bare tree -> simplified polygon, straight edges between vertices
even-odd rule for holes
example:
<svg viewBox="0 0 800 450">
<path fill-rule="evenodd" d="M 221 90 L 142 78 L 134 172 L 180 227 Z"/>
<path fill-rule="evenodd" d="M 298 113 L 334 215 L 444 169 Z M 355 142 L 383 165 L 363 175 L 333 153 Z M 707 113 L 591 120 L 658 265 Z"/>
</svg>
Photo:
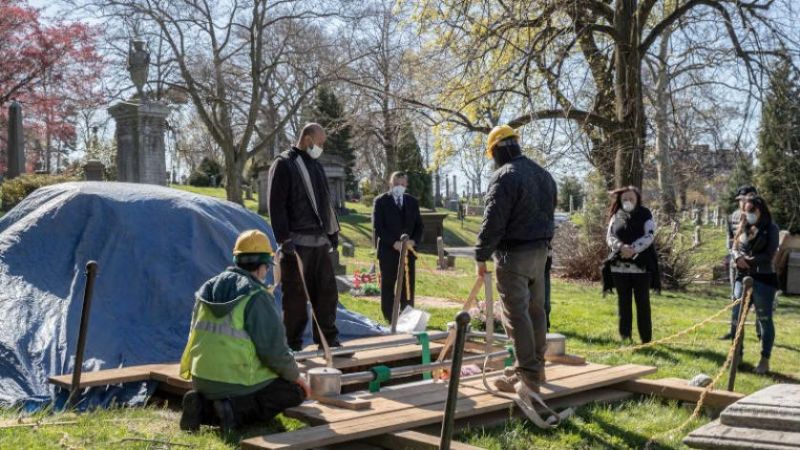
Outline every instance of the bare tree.
<svg viewBox="0 0 800 450">
<path fill-rule="evenodd" d="M 493 122 L 469 109 L 471 105 L 488 97 L 504 97 L 519 107 L 521 112 L 506 118 L 505 122 L 517 127 L 537 120 L 559 118 L 576 122 L 592 143 L 590 159 L 611 185 L 641 185 L 646 128 L 642 75 L 644 60 L 667 29 L 695 26 L 682 20 L 691 13 L 701 11 L 709 13 L 715 25 L 725 31 L 725 39 L 711 45 L 723 47 L 736 56 L 744 67 L 743 74 L 754 85 L 758 85 L 764 58 L 774 54 L 781 45 L 797 45 L 787 35 L 788 26 L 774 12 L 781 7 L 791 9 L 786 2 L 767 0 L 740 1 L 736 0 L 687 0 L 678 2 L 653 0 L 558 0 L 537 2 L 484 0 L 478 1 L 424 0 L 416 6 L 422 29 L 440 49 L 455 57 L 456 65 L 451 68 L 452 79 L 459 80 L 475 94 L 458 105 L 438 103 L 424 105 L 472 131 L 489 132 Z M 478 66 L 486 76 L 464 81 L 465 69 Z M 553 102 L 542 101 L 542 95 Z"/>
<path fill-rule="evenodd" d="M 274 145 L 274 135 L 281 132 L 290 115 L 298 111 L 305 98 L 301 97 L 278 122 L 260 122 L 268 89 L 285 65 L 297 65 L 308 45 L 305 34 L 311 21 L 336 16 L 337 12 L 329 3 L 317 1 L 253 0 L 248 1 L 230 0 L 217 2 L 188 0 L 97 0 L 92 4 L 103 18 L 120 21 L 133 17 L 155 30 L 162 39 L 166 53 L 164 60 L 176 68 L 174 75 L 164 74 L 166 90 L 175 89 L 185 93 L 207 131 L 224 156 L 227 199 L 242 203 L 242 176 L 245 163 L 256 154 Z M 305 67 L 292 75 L 309 79 L 317 79 L 324 64 L 309 64 L 304 60 Z M 265 124 L 275 127 L 269 130 L 259 126 Z M 314 90 L 309 86 L 307 94 Z"/>
</svg>

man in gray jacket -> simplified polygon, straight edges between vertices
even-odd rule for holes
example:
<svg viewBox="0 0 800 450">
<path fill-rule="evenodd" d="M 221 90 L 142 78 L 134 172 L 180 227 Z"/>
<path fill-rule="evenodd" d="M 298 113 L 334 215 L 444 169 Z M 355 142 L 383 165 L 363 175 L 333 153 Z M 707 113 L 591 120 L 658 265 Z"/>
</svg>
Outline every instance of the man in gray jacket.
<svg viewBox="0 0 800 450">
<path fill-rule="evenodd" d="M 548 172 L 532 160 L 522 155 L 516 131 L 506 124 L 494 128 L 488 137 L 487 152 L 493 159 L 497 168 L 490 181 L 485 200 L 486 207 L 476 249 L 477 272 L 480 277 L 487 273 L 487 262 L 490 257 L 494 258 L 498 290 L 502 301 L 504 325 L 514 343 L 516 362 L 513 373 L 509 371 L 495 383 L 498 388 L 505 391 L 514 391 L 513 386 L 520 380 L 532 391 L 538 392 L 540 384 L 545 380 L 544 363 L 547 323 L 545 308 L 545 268 L 548 252 L 548 244 L 554 233 L 554 214 L 557 192 L 556 184 Z"/>
</svg>

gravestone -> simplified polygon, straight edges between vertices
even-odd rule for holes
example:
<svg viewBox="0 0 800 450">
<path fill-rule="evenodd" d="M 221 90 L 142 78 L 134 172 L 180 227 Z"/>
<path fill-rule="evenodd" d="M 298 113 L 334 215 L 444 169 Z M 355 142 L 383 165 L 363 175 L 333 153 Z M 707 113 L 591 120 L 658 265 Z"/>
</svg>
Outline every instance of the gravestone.
<svg viewBox="0 0 800 450">
<path fill-rule="evenodd" d="M 347 164 L 340 156 L 328 153 L 324 153 L 320 156 L 319 161 L 323 168 L 328 181 L 328 188 L 330 196 L 330 200 L 337 214 L 343 215 L 348 213 L 345 205 L 346 197 L 346 170 Z"/>
<path fill-rule="evenodd" d="M 340 264 L 340 258 L 338 250 L 334 249 L 329 254 L 333 267 L 335 275 L 346 275 L 346 267 Z"/>
<path fill-rule="evenodd" d="M 89 160 L 84 166 L 84 176 L 86 181 L 104 181 L 104 173 L 105 167 L 103 163 L 97 160 Z"/>
<path fill-rule="evenodd" d="M 4 179 L 12 179 L 26 172 L 25 171 L 24 134 L 21 105 L 14 100 L 8 108 L 8 133 L 7 170 Z"/>
<path fill-rule="evenodd" d="M 164 136 L 166 128 L 166 119 L 170 111 L 167 106 L 157 103 L 141 103 L 121 102 L 107 109 L 109 113 L 115 120 L 117 149 L 116 162 L 119 182 L 127 182 L 166 185 L 165 173 L 166 167 Z"/>
<path fill-rule="evenodd" d="M 258 172 L 258 177 L 256 182 L 258 191 L 258 213 L 264 215 L 268 215 L 268 194 L 267 196 L 269 172 L 267 168 Z"/>
<path fill-rule="evenodd" d="M 688 447 L 704 449 L 781 449 L 800 448 L 800 385 L 792 384 L 776 384 L 756 392 L 730 405 L 722 412 L 720 419 L 703 426 L 689 434 L 683 441 Z"/>
<path fill-rule="evenodd" d="M 443 220 L 447 217 L 447 213 L 426 212 L 422 212 L 421 216 L 423 224 L 423 233 L 422 242 L 417 243 L 416 249 L 421 252 L 432 254 L 437 254 L 437 247 L 436 245 L 438 236 L 443 236 Z"/>
<path fill-rule="evenodd" d="M 341 244 L 342 252 L 342 256 L 347 257 L 354 257 L 355 255 L 355 248 L 352 243 L 347 242 L 345 242 Z"/>
</svg>

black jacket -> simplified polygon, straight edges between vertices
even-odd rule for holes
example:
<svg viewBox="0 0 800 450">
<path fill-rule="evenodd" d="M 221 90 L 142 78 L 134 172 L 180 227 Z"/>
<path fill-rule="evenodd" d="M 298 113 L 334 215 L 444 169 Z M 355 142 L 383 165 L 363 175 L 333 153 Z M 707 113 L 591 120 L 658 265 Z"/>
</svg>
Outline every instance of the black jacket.
<svg viewBox="0 0 800 450">
<path fill-rule="evenodd" d="M 377 247 L 379 258 L 388 252 L 398 253 L 393 247 L 394 243 L 399 240 L 402 234 L 408 234 L 410 239 L 418 244 L 422 241 L 423 227 L 418 200 L 410 195 L 404 193 L 402 210 L 397 206 L 391 193 L 385 193 L 375 198 L 372 219 L 374 243 Z"/>
<path fill-rule="evenodd" d="M 732 249 L 732 259 L 731 263 L 735 265 L 735 259 L 741 256 L 748 258 L 749 269 L 743 270 L 736 268 L 736 279 L 742 279 L 748 275 L 753 277 L 757 281 L 772 285 L 777 286 L 777 277 L 774 264 L 774 258 L 779 246 L 779 227 L 773 222 L 761 223 L 748 227 L 751 233 L 749 240 L 745 243 L 739 245 Z"/>
<path fill-rule="evenodd" d="M 654 242 L 632 260 L 623 259 L 618 251 L 612 251 L 601 268 L 603 283 L 603 292 L 610 292 L 614 287 L 611 266 L 618 261 L 633 263 L 651 275 L 651 289 L 660 292 L 662 287 L 658 256 L 655 242 Z M 645 223 L 653 219 L 651 211 L 643 206 L 638 206 L 628 217 L 625 223 L 612 231 L 623 244 L 630 245 L 645 235 Z M 619 211 L 618 215 L 623 213 Z"/>
<path fill-rule="evenodd" d="M 321 164 L 303 151 L 293 148 L 280 154 L 271 165 L 268 180 L 268 212 L 276 241 L 282 243 L 290 238 L 290 233 L 316 235 L 327 234 L 333 246 L 338 242 L 338 233 L 328 233 L 329 230 L 338 229 L 338 223 L 331 207 L 327 178 Z M 319 214 L 314 209 L 308 195 L 300 172 L 295 163 L 295 158 L 302 158 L 310 177 Z"/>
<path fill-rule="evenodd" d="M 496 170 L 490 181 L 485 199 L 486 206 L 476 248 L 476 261 L 485 261 L 489 260 L 496 249 L 510 251 L 539 241 L 546 241 L 552 239 L 554 232 L 554 213 L 558 188 L 549 172 L 525 156 L 517 156 Z"/>
</svg>

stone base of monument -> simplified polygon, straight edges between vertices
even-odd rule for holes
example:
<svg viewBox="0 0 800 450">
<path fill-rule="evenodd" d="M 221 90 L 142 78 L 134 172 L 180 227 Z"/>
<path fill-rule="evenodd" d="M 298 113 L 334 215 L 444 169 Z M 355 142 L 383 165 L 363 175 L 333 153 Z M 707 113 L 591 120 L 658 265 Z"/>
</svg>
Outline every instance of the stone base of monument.
<svg viewBox="0 0 800 450">
<path fill-rule="evenodd" d="M 352 283 L 352 277 L 347 275 L 337 275 L 336 278 L 337 288 L 339 293 L 349 293 L 354 287 Z"/>
<path fill-rule="evenodd" d="M 708 449 L 767 449 L 771 450 L 800 449 L 800 385 L 784 384 L 777 384 L 761 390 L 732 404 L 723 411 L 719 419 L 692 432 L 683 440 L 686 445 L 693 448 Z"/>
</svg>

